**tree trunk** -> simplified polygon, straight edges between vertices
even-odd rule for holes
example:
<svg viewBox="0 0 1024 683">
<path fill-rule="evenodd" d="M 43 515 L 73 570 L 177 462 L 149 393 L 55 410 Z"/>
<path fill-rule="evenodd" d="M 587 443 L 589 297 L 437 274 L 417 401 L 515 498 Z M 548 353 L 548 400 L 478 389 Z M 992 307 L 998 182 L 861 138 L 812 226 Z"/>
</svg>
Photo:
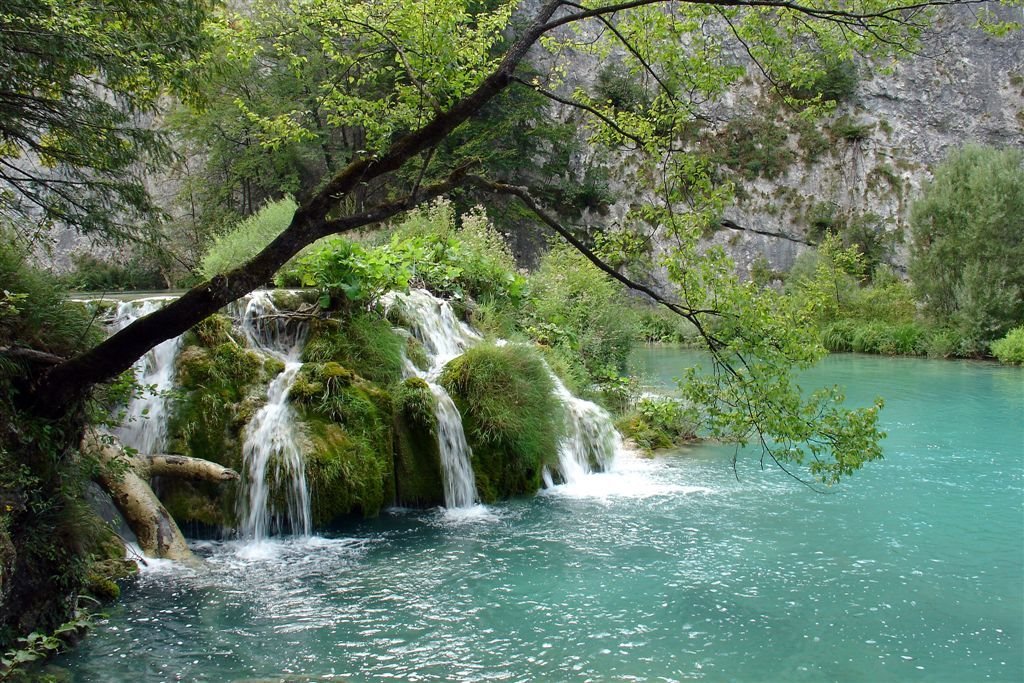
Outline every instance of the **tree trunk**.
<svg viewBox="0 0 1024 683">
<path fill-rule="evenodd" d="M 141 550 L 146 556 L 190 562 L 195 559 L 176 523 L 153 492 L 148 482 L 150 475 L 175 476 L 219 482 L 238 480 L 240 476 L 236 472 L 212 462 L 196 458 L 174 455 L 133 456 L 125 452 L 124 448 L 112 437 L 99 434 L 89 429 L 82 441 L 82 451 L 97 456 L 102 466 L 97 482 L 111 495 L 114 503 L 136 536 Z"/>
</svg>

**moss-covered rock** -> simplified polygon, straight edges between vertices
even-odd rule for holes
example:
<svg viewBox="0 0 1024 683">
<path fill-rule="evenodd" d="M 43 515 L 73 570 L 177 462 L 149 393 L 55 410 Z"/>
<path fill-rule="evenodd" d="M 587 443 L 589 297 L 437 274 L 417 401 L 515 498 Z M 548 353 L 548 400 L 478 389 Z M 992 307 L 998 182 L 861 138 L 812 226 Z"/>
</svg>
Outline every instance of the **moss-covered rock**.
<svg viewBox="0 0 1024 683">
<path fill-rule="evenodd" d="M 461 413 L 468 442 L 473 451 L 472 463 L 480 497 L 485 501 L 534 492 L 540 488 L 542 467 L 557 462 L 557 446 L 564 427 L 563 407 L 553 394 L 553 385 L 548 371 L 534 350 L 520 345 L 497 346 L 485 344 L 472 348 L 448 364 L 442 373 L 441 382 L 452 396 Z"/>
<path fill-rule="evenodd" d="M 297 410 L 304 439 L 302 450 L 305 455 L 307 480 L 312 496 L 313 524 L 320 527 L 342 517 L 358 514 L 372 517 L 394 499 L 393 466 L 392 398 L 387 392 L 348 371 L 337 362 L 305 364 L 290 396 Z"/>
<path fill-rule="evenodd" d="M 402 376 L 402 352 L 404 341 L 391 327 L 386 320 L 370 314 L 358 313 L 342 321 L 327 319 L 320 319 L 311 324 L 308 341 L 303 353 L 303 360 L 307 362 L 336 362 L 360 376 L 378 384 L 386 385 L 399 381 Z"/>
<path fill-rule="evenodd" d="M 230 336 L 230 320 L 223 316 L 212 316 L 191 331 L 176 363 L 178 393 L 173 402 L 168 425 L 169 451 L 209 460 L 239 470 L 242 463 L 243 429 L 265 401 L 265 384 L 280 370 L 278 361 L 269 364 L 263 356 L 236 343 Z M 165 479 L 158 483 L 159 496 L 179 525 L 202 529 L 234 526 L 235 488 L 216 484 Z"/>
<path fill-rule="evenodd" d="M 434 396 L 427 383 L 419 378 L 408 378 L 395 391 L 395 487 L 396 499 L 399 504 L 411 507 L 429 507 L 444 504 L 444 493 L 441 464 L 436 432 L 437 426 Z"/>
<path fill-rule="evenodd" d="M 233 324 L 231 318 L 222 314 L 213 314 L 192 328 L 186 336 L 186 343 L 198 344 L 208 348 L 212 348 L 234 340 L 231 335 Z"/>
</svg>

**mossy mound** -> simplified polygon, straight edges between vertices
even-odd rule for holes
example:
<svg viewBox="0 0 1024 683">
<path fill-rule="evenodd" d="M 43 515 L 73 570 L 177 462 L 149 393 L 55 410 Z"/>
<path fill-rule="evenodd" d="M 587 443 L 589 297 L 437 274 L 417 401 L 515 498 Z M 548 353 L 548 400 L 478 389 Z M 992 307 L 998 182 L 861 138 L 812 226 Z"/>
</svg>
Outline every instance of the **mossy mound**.
<svg viewBox="0 0 1024 683">
<path fill-rule="evenodd" d="M 532 493 L 540 488 L 542 467 L 557 462 L 557 446 L 564 427 L 564 413 L 561 404 L 553 394 L 553 384 L 547 369 L 533 348 L 517 345 L 497 346 L 483 343 L 447 364 L 440 381 L 452 396 L 462 415 L 467 439 L 473 451 L 472 463 L 480 497 L 487 502 L 514 495 Z"/>
<path fill-rule="evenodd" d="M 419 378 L 408 378 L 395 391 L 395 488 L 396 500 L 399 504 L 411 507 L 429 507 L 444 504 L 442 471 L 436 432 L 437 426 L 434 396 L 427 383 Z"/>
<path fill-rule="evenodd" d="M 399 381 L 402 376 L 402 352 L 405 342 L 391 327 L 386 320 L 370 314 L 358 313 L 343 321 L 323 319 L 311 323 L 309 335 L 303 354 L 303 361 L 318 363 L 335 362 L 351 370 L 356 374 L 378 384 L 386 385 Z"/>
<path fill-rule="evenodd" d="M 169 451 L 209 460 L 237 470 L 242 466 L 242 430 L 263 403 L 263 385 L 280 370 L 277 362 L 268 363 L 265 358 L 233 341 L 230 335 L 230 320 L 223 316 L 212 316 L 190 332 L 178 357 L 176 367 L 179 395 L 174 399 L 168 426 Z M 229 527 L 234 525 L 234 500 L 230 490 L 218 484 L 166 480 L 160 484 L 160 498 L 181 526 L 194 525 L 199 529 Z"/>
<path fill-rule="evenodd" d="M 358 514 L 366 516 L 375 515 L 394 498 L 393 465 L 392 398 L 387 392 L 348 371 L 337 362 L 304 364 L 289 397 L 297 411 L 306 442 L 302 448 L 306 458 L 306 476 L 312 495 L 313 525 L 323 526 L 342 517 Z"/>
</svg>

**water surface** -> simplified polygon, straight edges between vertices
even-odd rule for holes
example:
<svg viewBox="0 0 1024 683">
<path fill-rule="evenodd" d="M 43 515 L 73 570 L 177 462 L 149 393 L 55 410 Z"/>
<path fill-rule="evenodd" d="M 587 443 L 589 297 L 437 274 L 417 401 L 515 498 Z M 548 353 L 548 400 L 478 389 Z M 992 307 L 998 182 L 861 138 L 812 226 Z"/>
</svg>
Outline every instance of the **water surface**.
<svg viewBox="0 0 1024 683">
<path fill-rule="evenodd" d="M 740 453 L 735 477 L 730 447 L 698 446 L 650 462 L 625 458 L 618 470 L 531 498 L 459 513 L 396 511 L 340 531 L 332 537 L 250 544 L 200 544 L 196 550 L 209 558 L 209 571 L 196 573 L 164 562 L 151 565 L 89 639 L 61 662 L 81 681 L 238 680 L 268 678 L 436 681 L 765 681 L 1018 681 L 1024 679 L 1024 371 L 987 364 L 836 355 L 806 380 L 843 384 L 854 404 L 885 396 L 886 457 L 822 496 L 773 469 L 760 470 L 757 453 Z M 638 356 L 638 371 L 663 388 L 693 356 L 671 349 L 651 349 Z"/>
</svg>

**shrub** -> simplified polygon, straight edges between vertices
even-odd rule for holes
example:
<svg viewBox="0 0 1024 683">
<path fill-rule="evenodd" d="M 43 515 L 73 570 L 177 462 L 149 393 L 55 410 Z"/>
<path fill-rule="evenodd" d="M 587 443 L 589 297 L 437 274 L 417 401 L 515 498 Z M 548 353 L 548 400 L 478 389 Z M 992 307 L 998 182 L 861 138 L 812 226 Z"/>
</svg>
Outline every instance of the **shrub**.
<svg viewBox="0 0 1024 683">
<path fill-rule="evenodd" d="M 462 217 L 461 228 L 457 229 L 453 205 L 442 198 L 428 207 L 412 211 L 396 229 L 388 243 L 371 247 L 340 238 L 329 241 L 299 259 L 294 267 L 278 278 L 282 282 L 296 281 L 305 286 L 315 286 L 322 291 L 321 305 L 326 307 L 333 302 L 348 307 L 354 303 L 372 302 L 388 290 L 419 286 L 448 297 L 460 298 L 466 296 L 515 302 L 523 295 L 525 280 L 516 272 L 514 260 L 503 238 L 494 228 L 481 208 L 475 208 Z"/>
<path fill-rule="evenodd" d="M 809 82 L 789 88 L 789 94 L 798 99 L 809 100 L 819 97 L 825 101 L 842 102 L 848 100 L 855 94 L 859 79 L 856 64 L 852 59 L 833 59 L 820 59 L 820 68 L 814 73 L 810 74 Z"/>
<path fill-rule="evenodd" d="M 635 329 L 636 339 L 645 343 L 685 343 L 691 341 L 698 336 L 696 329 L 689 321 L 661 306 L 638 304 L 632 308 L 636 318 Z"/>
<path fill-rule="evenodd" d="M 601 102 L 609 104 L 616 109 L 630 111 L 636 111 L 648 105 L 650 98 L 640 79 L 621 65 L 614 62 L 607 62 L 598 74 L 595 86 L 597 96 Z"/>
<path fill-rule="evenodd" d="M 849 352 L 854 350 L 853 345 L 853 340 L 857 330 L 856 324 L 853 320 L 843 319 L 826 324 L 820 333 L 822 345 L 830 352 Z"/>
<path fill-rule="evenodd" d="M 717 162 L 737 172 L 745 178 L 752 180 L 761 177 L 771 180 L 781 176 L 797 158 L 787 144 L 787 130 L 766 117 L 742 117 L 731 120 L 719 136 L 717 144 L 721 149 L 716 158 Z"/>
<path fill-rule="evenodd" d="M 968 146 L 952 154 L 934 170 L 934 178 L 911 208 L 910 222 L 912 231 L 910 269 L 914 290 L 926 313 L 940 324 L 955 329 L 963 342 L 964 350 L 985 351 L 988 341 L 1004 336 L 1010 329 L 1024 322 L 1024 152 L 1016 149 L 1000 150 L 977 146 Z"/>
<path fill-rule="evenodd" d="M 959 340 L 957 333 L 949 328 L 939 328 L 932 331 L 925 343 L 925 351 L 928 356 L 934 358 L 947 358 L 957 355 Z"/>
<path fill-rule="evenodd" d="M 1002 338 L 991 343 L 991 349 L 992 353 L 1000 362 L 1010 364 L 1024 364 L 1024 325 L 1013 329 Z"/>
<path fill-rule="evenodd" d="M 297 207 L 294 199 L 287 198 L 268 204 L 255 214 L 241 221 L 233 229 L 215 239 L 201 261 L 201 270 L 204 277 L 211 278 L 215 275 L 227 272 L 250 259 L 265 247 L 289 225 Z"/>
<path fill-rule="evenodd" d="M 566 244 L 553 247 L 543 258 L 540 267 L 532 276 L 530 295 L 523 323 L 526 332 L 538 343 L 567 351 L 571 361 L 577 358 L 591 378 L 624 373 L 637 326 L 632 309 L 623 305 L 626 294 L 622 286 L 598 270 L 580 254 Z"/>
<path fill-rule="evenodd" d="M 617 421 L 617 426 L 624 435 L 629 438 L 646 451 L 669 448 L 696 437 L 697 417 L 680 400 L 668 398 L 648 398 L 640 399 L 635 408 Z"/>
<path fill-rule="evenodd" d="M 556 459 L 558 442 L 563 426 L 563 410 L 553 392 L 553 384 L 547 369 L 535 351 L 525 346 L 515 345 L 498 346 L 482 344 L 470 349 L 445 367 L 440 380 L 452 396 L 463 417 L 467 439 L 473 451 L 472 463 L 481 499 L 487 501 L 518 494 L 532 493 L 540 488 L 542 467 Z"/>
<path fill-rule="evenodd" d="M 82 291 L 99 292 L 138 290 L 153 290 L 166 289 L 167 284 L 154 264 L 148 263 L 136 256 L 131 256 L 125 263 L 113 263 L 101 260 L 89 254 L 77 254 L 72 256 L 73 270 L 61 277 L 62 282 L 69 288 Z"/>
</svg>

